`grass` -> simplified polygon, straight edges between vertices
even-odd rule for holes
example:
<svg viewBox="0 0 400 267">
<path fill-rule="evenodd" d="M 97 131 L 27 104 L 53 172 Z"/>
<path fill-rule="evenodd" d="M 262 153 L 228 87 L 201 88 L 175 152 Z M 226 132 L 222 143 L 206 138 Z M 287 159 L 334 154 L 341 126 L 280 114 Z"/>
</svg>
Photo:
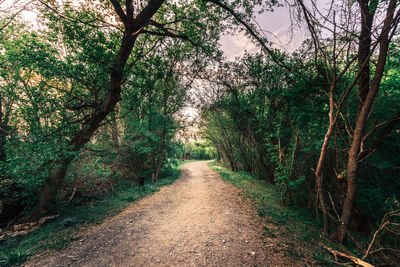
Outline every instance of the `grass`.
<svg viewBox="0 0 400 267">
<path fill-rule="evenodd" d="M 169 173 L 162 175 L 157 184 L 151 184 L 151 176 L 147 175 L 144 185 L 140 191 L 137 185 L 132 187 L 129 183 L 122 184 L 116 187 L 114 191 L 97 199 L 83 205 L 76 206 L 66 205 L 61 208 L 59 217 L 27 235 L 11 238 L 0 242 L 0 266 L 16 266 L 23 263 L 33 256 L 45 250 L 55 250 L 63 248 L 72 241 L 80 239 L 79 233 L 95 224 L 100 224 L 107 218 L 115 215 L 119 213 L 131 203 L 138 200 L 159 190 L 159 187 L 171 184 L 180 176 L 180 168 L 178 167 Z M 180 162 L 180 165 L 188 162 Z"/>
<path fill-rule="evenodd" d="M 213 169 L 221 174 L 222 178 L 242 190 L 240 195 L 249 200 L 257 207 L 259 216 L 265 218 L 267 225 L 264 230 L 264 235 L 276 240 L 276 245 L 287 256 L 313 264 L 319 264 L 324 266 L 333 265 L 333 258 L 329 255 L 327 251 L 320 247 L 319 243 L 321 239 L 328 240 L 329 238 L 322 235 L 321 228 L 322 226 L 320 222 L 316 221 L 314 217 L 309 210 L 296 206 L 281 206 L 281 195 L 277 188 L 263 180 L 258 179 L 245 172 L 234 172 L 216 164 L 216 162 L 212 162 L 207 164 Z"/>
</svg>

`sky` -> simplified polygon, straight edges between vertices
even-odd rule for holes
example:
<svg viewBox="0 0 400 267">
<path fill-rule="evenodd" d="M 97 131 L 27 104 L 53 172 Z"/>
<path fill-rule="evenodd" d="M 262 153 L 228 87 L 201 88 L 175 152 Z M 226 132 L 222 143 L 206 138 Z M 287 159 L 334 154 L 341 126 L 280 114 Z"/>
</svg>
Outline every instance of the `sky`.
<svg viewBox="0 0 400 267">
<path fill-rule="evenodd" d="M 274 11 L 270 12 L 265 12 L 256 16 L 255 22 L 257 23 L 264 32 L 264 37 L 267 37 L 268 42 L 273 43 L 272 47 L 281 49 L 291 53 L 301 46 L 308 34 L 306 30 L 301 29 L 297 26 L 291 28 L 292 23 L 289 8 L 286 4 L 285 6 L 274 8 Z M 229 60 L 233 60 L 237 57 L 243 56 L 245 52 L 254 52 L 259 51 L 260 48 L 250 39 L 246 37 L 244 33 L 240 32 L 233 35 L 226 35 L 221 38 L 222 49 L 226 58 Z M 316 4 L 321 10 L 328 8 L 332 0 L 320 0 L 316 1 Z M 305 0 L 304 2 L 306 6 L 310 6 L 310 0 Z"/>
<path fill-rule="evenodd" d="M 298 28 L 295 28 L 293 34 L 290 30 L 291 22 L 290 15 L 288 7 L 284 6 L 284 7 L 275 8 L 273 12 L 266 12 L 261 14 L 256 17 L 256 22 L 264 32 L 264 37 L 266 37 L 268 41 L 274 43 L 273 47 L 282 49 L 291 52 L 299 48 L 305 37 L 305 33 Z M 226 35 L 221 38 L 221 43 L 224 54 L 228 60 L 232 60 L 236 57 L 241 56 L 246 52 L 255 52 L 260 50 L 257 45 L 242 32 L 231 35 Z"/>
</svg>

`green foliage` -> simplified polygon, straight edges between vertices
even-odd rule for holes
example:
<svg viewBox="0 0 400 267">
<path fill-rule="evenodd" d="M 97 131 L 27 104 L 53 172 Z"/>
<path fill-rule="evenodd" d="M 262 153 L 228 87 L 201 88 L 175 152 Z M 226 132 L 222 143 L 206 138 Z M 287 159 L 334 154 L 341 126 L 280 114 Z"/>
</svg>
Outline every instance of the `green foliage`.
<svg viewBox="0 0 400 267">
<path fill-rule="evenodd" d="M 59 28 L 51 24 L 48 31 L 38 32 L 28 29 L 25 25 L 12 24 L 3 31 L 3 39 L 0 45 L 2 51 L 0 58 L 1 98 L 4 116 L 1 123 L 6 124 L 8 130 L 5 144 L 1 143 L 5 156 L 5 160 L 0 162 L 1 176 L 10 182 L 0 188 L 0 197 L 8 196 L 19 200 L 21 204 L 29 209 L 35 203 L 37 192 L 43 184 L 52 174 L 53 170 L 61 159 L 75 158 L 80 152 L 71 151 L 69 147 L 69 141 L 80 129 L 79 124 L 87 115 L 90 109 L 74 109 L 76 105 L 80 105 L 85 101 L 90 102 L 88 92 L 89 88 L 100 87 L 104 88 L 107 83 L 105 73 L 107 66 L 102 62 L 95 61 L 92 55 L 83 58 L 81 53 L 74 53 L 73 50 L 79 50 L 91 40 L 89 35 L 78 37 L 81 42 L 79 44 L 70 39 L 69 45 L 65 42 L 61 44 L 57 36 Z M 86 46 L 87 50 L 93 52 L 97 50 Z M 95 71 L 97 75 L 96 79 L 90 78 Z M 103 54 L 102 60 L 106 59 Z M 66 49 L 61 53 L 62 48 Z"/>
<path fill-rule="evenodd" d="M 273 62 L 268 55 L 246 55 L 229 64 L 221 64 L 219 71 L 211 80 L 222 88 L 218 96 L 202 109 L 201 129 L 205 136 L 215 147 L 223 163 L 234 170 L 244 170 L 277 185 L 281 193 L 283 203 L 292 204 L 293 201 L 299 201 L 308 206 L 314 197 L 309 190 L 315 186 L 314 170 L 319 156 L 325 133 L 328 127 L 328 114 L 329 110 L 327 94 L 328 82 L 320 72 L 316 72 L 313 68 L 324 68 L 310 56 L 306 46 L 302 50 L 291 55 L 281 54 L 286 65 L 302 74 L 301 79 Z M 384 137 L 379 135 L 379 122 L 392 122 L 398 112 L 399 92 L 397 88 L 398 50 L 393 44 L 387 66 L 387 74 L 381 84 L 382 89 L 370 118 L 368 128 L 371 132 L 363 146 L 364 151 L 373 151 L 360 166 L 360 190 L 357 202 L 366 214 L 374 214 L 374 220 L 378 220 L 382 214 L 374 211 L 382 210 L 385 200 L 399 192 L 398 173 L 398 151 L 399 137 L 396 133 L 398 126 L 394 127 L 389 135 Z M 349 143 L 353 121 L 357 112 L 357 102 L 350 100 L 356 97 L 355 92 L 351 91 L 347 104 L 347 114 L 340 115 L 328 150 L 327 161 L 324 167 L 325 185 L 336 203 L 343 194 Z M 338 94 L 343 94 L 352 81 L 354 68 L 338 82 L 336 90 Z M 339 174 L 343 176 L 342 180 L 336 179 Z M 373 150 L 378 143 L 379 150 Z"/>
<path fill-rule="evenodd" d="M 322 112 L 324 107 L 319 105 L 320 101 L 319 93 L 322 87 L 313 81 L 314 77 L 310 77 L 308 81 L 299 80 L 280 66 L 270 62 L 268 56 L 254 55 L 246 55 L 238 62 L 222 66 L 224 76 L 214 78 L 225 87 L 224 93 L 216 102 L 202 109 L 202 124 L 204 128 L 205 137 L 214 144 L 223 161 L 228 163 L 232 169 L 244 170 L 276 184 L 282 193 L 282 202 L 292 202 L 292 191 L 298 191 L 306 179 L 308 172 L 302 170 L 306 166 L 297 160 L 306 154 L 308 159 L 317 154 L 320 147 L 319 140 L 322 135 L 321 127 L 324 123 L 319 116 L 312 116 L 310 112 Z M 295 55 L 287 61 L 289 65 L 299 60 Z M 309 69 L 303 69 L 305 75 L 314 75 Z M 298 63 L 294 63 L 291 67 L 296 68 Z M 310 155 L 310 146 L 316 147 L 312 150 Z M 310 102 L 310 106 L 301 104 Z"/>
<path fill-rule="evenodd" d="M 214 147 L 208 142 L 194 142 L 194 143 L 191 148 L 190 153 L 191 158 L 195 159 L 199 159 L 203 160 L 208 159 L 213 159 L 215 156 L 216 152 Z"/>
</svg>

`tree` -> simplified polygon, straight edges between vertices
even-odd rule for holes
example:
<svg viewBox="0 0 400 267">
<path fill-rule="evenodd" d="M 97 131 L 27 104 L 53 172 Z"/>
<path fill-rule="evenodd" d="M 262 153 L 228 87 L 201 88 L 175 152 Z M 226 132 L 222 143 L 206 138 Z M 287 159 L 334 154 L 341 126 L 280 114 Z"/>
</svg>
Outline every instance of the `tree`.
<svg viewBox="0 0 400 267">
<path fill-rule="evenodd" d="M 343 203 L 341 222 L 338 233 L 338 242 L 344 242 L 347 230 L 354 204 L 357 190 L 357 183 L 358 179 L 357 172 L 359 164 L 361 146 L 365 131 L 368 119 L 379 91 L 387 59 L 388 52 L 390 41 L 399 22 L 399 13 L 396 14 L 397 4 L 397 0 L 392 0 L 388 3 L 386 15 L 377 41 L 379 45 L 379 54 L 374 75 L 370 84 L 370 66 L 371 48 L 372 24 L 375 14 L 377 2 L 359 1 L 362 16 L 361 23 L 361 32 L 359 44 L 359 55 L 358 53 L 359 66 L 358 75 L 359 75 L 357 91 L 359 98 L 359 102 L 355 121 L 354 132 L 348 154 L 347 171 L 348 176 L 346 197 Z"/>
<path fill-rule="evenodd" d="M 100 124 L 113 109 L 121 97 L 121 87 L 125 74 L 125 68 L 140 31 L 148 24 L 150 20 L 164 2 L 163 0 L 151 0 L 134 16 L 134 10 L 133 1 L 127 1 L 125 7 L 125 12 L 118 1 L 110 1 L 113 6 L 115 12 L 122 23 L 123 31 L 120 44 L 109 72 L 109 83 L 108 88 L 104 97 L 95 107 L 92 114 L 82 123 L 80 131 L 73 136 L 69 144 L 72 151 L 79 151 L 89 140 Z M 63 157 L 58 161 L 58 165 L 55 169 L 53 174 L 45 183 L 40 190 L 38 200 L 35 206 L 35 212 L 36 216 L 41 216 L 52 211 L 58 191 L 66 174 L 68 166 L 73 157 Z"/>
</svg>

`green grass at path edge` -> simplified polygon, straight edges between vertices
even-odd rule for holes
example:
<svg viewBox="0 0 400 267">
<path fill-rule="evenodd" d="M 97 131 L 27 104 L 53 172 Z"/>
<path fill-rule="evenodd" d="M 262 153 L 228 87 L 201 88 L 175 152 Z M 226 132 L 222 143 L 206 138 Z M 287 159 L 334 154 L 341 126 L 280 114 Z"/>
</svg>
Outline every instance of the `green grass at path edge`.
<svg viewBox="0 0 400 267">
<path fill-rule="evenodd" d="M 160 178 L 159 182 L 155 184 L 151 184 L 151 174 L 146 174 L 145 184 L 139 192 L 137 184 L 133 187 L 128 183 L 124 183 L 116 187 L 114 191 L 84 205 L 76 206 L 65 205 L 61 208 L 59 217 L 45 224 L 40 228 L 26 235 L 16 237 L 0 241 L 0 266 L 16 266 L 22 264 L 35 255 L 45 250 L 55 250 L 63 248 L 71 242 L 80 239 L 79 233 L 95 224 L 101 224 L 107 218 L 115 215 L 123 211 L 129 204 L 155 192 L 162 186 L 171 184 L 181 175 L 180 166 L 197 160 L 182 161 L 167 177 Z"/>
<path fill-rule="evenodd" d="M 288 257 L 316 264 L 320 264 L 324 266 L 333 265 L 332 261 L 333 259 L 328 252 L 319 246 L 322 225 L 314 219 L 309 210 L 296 206 L 287 207 L 281 205 L 281 195 L 277 188 L 263 180 L 260 180 L 245 172 L 235 172 L 218 165 L 215 161 L 208 164 L 211 168 L 219 173 L 224 180 L 241 189 L 240 195 L 245 198 L 251 200 L 256 206 L 259 216 L 264 218 L 268 225 L 276 225 L 272 229 L 265 227 L 264 231 L 264 235 L 272 238 L 276 238 L 281 242 L 273 246 L 277 246 L 279 251 L 283 251 Z"/>
</svg>

